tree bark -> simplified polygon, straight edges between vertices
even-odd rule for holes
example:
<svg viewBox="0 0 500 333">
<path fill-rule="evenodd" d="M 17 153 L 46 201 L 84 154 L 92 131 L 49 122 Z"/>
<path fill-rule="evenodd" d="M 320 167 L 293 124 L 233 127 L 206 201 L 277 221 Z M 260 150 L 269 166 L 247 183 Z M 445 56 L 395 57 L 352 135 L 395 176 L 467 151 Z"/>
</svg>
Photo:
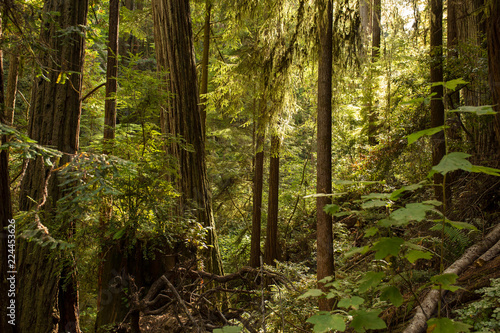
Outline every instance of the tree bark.
<svg viewBox="0 0 500 333">
<path fill-rule="evenodd" d="M 331 153 L 332 137 L 332 67 L 333 59 L 332 55 L 333 47 L 332 43 L 333 23 L 333 7 L 332 0 L 326 0 L 319 3 L 319 34 L 320 49 L 318 71 L 318 75 L 317 146 L 317 193 L 328 194 L 332 193 L 332 157 Z M 333 238 L 332 231 L 332 217 L 324 211 L 324 206 L 331 203 L 330 197 L 321 196 L 316 199 L 317 219 L 317 277 L 318 281 L 328 276 L 334 275 Z M 331 300 L 324 299 L 320 299 L 319 304 L 319 309 L 323 311 L 330 311 L 333 304 Z M 318 284 L 320 288 L 324 289 L 323 284 Z"/>
<path fill-rule="evenodd" d="M 173 96 L 161 114 L 163 131 L 172 135 L 177 138 L 181 138 L 193 149 L 183 149 L 177 142 L 172 142 L 167 149 L 168 153 L 177 158 L 178 166 L 178 173 L 177 186 L 180 194 L 179 207 L 180 215 L 193 212 L 197 220 L 208 229 L 207 243 L 209 247 L 206 255 L 207 269 L 218 274 L 222 273 L 222 263 L 218 247 L 215 224 L 213 217 L 205 160 L 205 148 L 199 104 L 199 99 L 190 14 L 189 2 L 178 0 L 152 0 L 154 24 L 155 46 L 159 71 L 169 70 L 166 86 Z"/>
<path fill-rule="evenodd" d="M 201 82 L 200 91 L 200 102 L 201 100 L 200 108 L 203 137 L 205 141 L 206 135 L 206 98 L 205 96 L 208 92 L 208 66 L 209 62 L 210 40 L 210 30 L 211 10 L 212 6 L 210 0 L 206 0 L 206 12 L 204 28 L 204 32 L 203 53 L 201 66 L 202 70 Z"/>
<path fill-rule="evenodd" d="M 42 27 L 40 34 L 40 44 L 47 46 L 40 53 L 38 58 L 48 80 L 36 78 L 34 82 L 29 124 L 28 135 L 42 145 L 51 145 L 63 153 L 58 165 L 69 162 L 78 149 L 78 141 L 81 107 L 82 72 L 84 55 L 84 31 L 70 32 L 70 29 L 79 29 L 86 24 L 88 0 L 51 0 L 45 2 L 43 10 Z M 20 236 L 19 241 L 18 264 L 19 332 L 80 332 L 78 313 L 78 294 L 76 276 L 72 255 L 66 251 L 54 253 L 46 247 L 41 247 L 35 242 L 29 242 Z M 57 174 L 45 166 L 40 157 L 33 160 L 29 159 L 25 175 L 21 183 L 20 210 L 28 210 L 34 207 L 38 210 L 43 209 L 43 224 L 53 223 L 56 215 L 56 203 L 63 195 L 63 189 L 59 184 Z M 71 236 L 74 226 L 70 224 L 56 227 L 61 231 L 54 237 L 68 240 Z M 29 198 L 33 198 L 37 203 L 33 203 Z M 61 35 L 61 30 L 67 32 Z"/>
<path fill-rule="evenodd" d="M 489 86 L 490 86 L 492 97 L 492 104 L 495 105 L 494 110 L 498 112 L 495 116 L 494 121 L 494 127 L 496 136 L 497 146 L 496 153 L 500 153 L 500 4 L 496 1 L 490 1 L 490 15 L 488 19 L 487 35 L 488 39 Z"/>
<path fill-rule="evenodd" d="M 274 261 L 280 258 L 278 248 L 278 224 L 279 202 L 279 174 L 280 152 L 280 140 L 279 135 L 275 134 L 271 136 L 271 151 L 269 171 L 269 186 L 268 209 L 267 230 L 267 234 L 265 246 L 265 263 L 269 265 L 275 265 Z"/>
<path fill-rule="evenodd" d="M 378 127 L 377 125 L 378 117 L 376 108 L 374 105 L 374 93 L 377 89 L 376 79 L 375 78 L 378 74 L 374 66 L 373 66 L 370 73 L 372 82 L 370 85 L 370 100 L 368 106 L 368 143 L 371 145 L 376 145 L 377 141 L 376 136 Z M 381 37 L 381 0 L 373 0 L 372 11 L 372 47 L 371 60 L 372 64 L 376 63 L 379 59 L 380 55 Z"/>
<path fill-rule="evenodd" d="M 6 91 L 5 94 L 5 120 L 8 125 L 12 126 L 14 122 L 14 115 L 16 99 L 18 79 L 19 69 L 19 56 L 16 49 L 10 49 L 9 66 L 9 73 Z"/>
<path fill-rule="evenodd" d="M 258 120 L 257 131 L 257 140 L 255 158 L 254 168 L 253 191 L 252 227 L 251 239 L 250 262 L 250 267 L 259 267 L 260 263 L 261 249 L 260 245 L 261 235 L 261 218 L 262 202 L 263 184 L 264 162 L 264 146 L 265 136 L 262 121 L 262 115 L 260 115 Z"/>
<path fill-rule="evenodd" d="M 443 9 L 443 0 L 430 0 L 431 16 L 430 39 L 430 54 L 431 62 L 430 75 L 431 83 L 443 82 L 443 33 L 442 29 Z M 444 125 L 443 85 L 436 85 L 431 88 L 431 94 L 433 94 L 430 105 L 431 113 L 431 126 L 432 128 Z M 432 164 L 437 165 L 446 153 L 444 131 L 440 131 L 432 136 L 431 140 L 432 146 Z M 443 178 L 442 174 L 436 173 L 434 175 L 435 195 L 438 201 L 443 201 L 444 197 Z"/>
<path fill-rule="evenodd" d="M 456 261 L 443 272 L 443 274 L 453 274 L 460 275 L 467 268 L 478 258 L 489 249 L 495 245 L 500 239 L 500 225 L 497 225 L 481 242 L 471 247 L 465 252 L 461 258 Z M 433 315 L 436 310 L 439 298 L 444 296 L 444 293 L 437 289 L 433 289 L 427 294 L 425 298 L 420 304 L 415 315 L 403 333 L 417 333 L 424 332 L 427 325 L 426 322 Z"/>
</svg>

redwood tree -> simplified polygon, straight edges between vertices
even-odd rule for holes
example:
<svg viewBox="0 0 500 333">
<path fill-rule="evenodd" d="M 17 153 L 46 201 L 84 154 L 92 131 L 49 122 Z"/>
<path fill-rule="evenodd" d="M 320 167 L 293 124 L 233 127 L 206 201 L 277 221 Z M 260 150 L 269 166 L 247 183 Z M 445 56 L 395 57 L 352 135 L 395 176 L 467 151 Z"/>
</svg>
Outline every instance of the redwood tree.
<svg viewBox="0 0 500 333">
<path fill-rule="evenodd" d="M 499 112 L 495 115 L 494 124 L 497 142 L 497 154 L 500 150 L 500 4 L 496 1 L 490 1 L 490 15 L 488 19 L 487 35 L 488 39 L 488 50 L 489 72 L 489 83 L 492 95 L 492 102 L 495 106 L 495 111 Z"/>
<path fill-rule="evenodd" d="M 207 255 L 208 262 L 207 269 L 215 273 L 222 273 L 222 264 L 216 238 L 216 233 L 212 210 L 205 160 L 205 148 L 198 90 L 189 2 L 178 0 L 152 0 L 154 24 L 155 46 L 159 71 L 168 71 L 166 87 L 172 94 L 172 98 L 161 113 L 162 131 L 178 138 L 182 138 L 191 148 L 186 150 L 175 140 L 170 143 L 167 148 L 168 153 L 177 158 L 178 168 L 178 176 L 176 183 L 180 195 L 178 212 L 182 215 L 191 212 L 200 223 L 209 228 L 207 242 L 210 246 Z"/>
<path fill-rule="evenodd" d="M 332 38 L 333 32 L 332 28 L 333 24 L 333 5 L 332 0 L 319 1 L 319 39 L 320 45 L 318 71 L 317 119 L 317 188 L 316 190 L 318 194 L 330 194 L 332 191 L 332 157 L 331 153 L 332 137 L 332 63 L 333 59 L 332 55 L 333 47 Z M 330 197 L 326 196 L 320 196 L 316 199 L 317 219 L 317 277 L 318 281 L 326 277 L 334 274 L 333 240 L 332 229 L 332 216 L 328 214 L 324 211 L 325 206 L 331 203 Z M 320 299 L 319 308 L 323 311 L 327 311 L 331 310 L 331 301 L 324 299 Z M 318 285 L 323 289 L 323 284 Z"/>
<path fill-rule="evenodd" d="M 269 185 L 268 208 L 267 233 L 265 247 L 265 258 L 264 262 L 269 265 L 275 265 L 274 260 L 279 258 L 278 249 L 278 224 L 279 202 L 279 175 L 280 153 L 281 138 L 276 133 L 271 136 L 271 146 L 269 172 Z"/>
<path fill-rule="evenodd" d="M 33 84 L 28 135 L 42 145 L 51 145 L 63 153 L 57 166 L 69 162 L 77 151 L 81 110 L 82 73 L 84 54 L 84 32 L 81 27 L 86 26 L 87 20 L 88 0 L 49 0 L 44 3 L 40 36 L 40 43 L 46 47 L 40 49 L 38 59 L 45 77 L 36 77 Z M 48 246 L 42 247 L 36 242 L 29 242 L 20 237 L 18 247 L 18 314 L 20 332 L 49 332 L 53 331 L 80 332 L 78 313 L 78 295 L 75 266 L 72 255 L 68 251 L 50 250 Z M 34 220 L 37 226 L 47 237 L 49 232 L 42 224 L 54 227 L 51 233 L 54 237 L 66 240 L 71 236 L 74 226 L 66 222 L 56 226 L 56 203 L 64 194 L 56 173 L 39 158 L 29 160 L 21 185 L 20 198 L 20 209 L 25 211 L 33 208 L 38 211 L 39 220 Z"/>
</svg>

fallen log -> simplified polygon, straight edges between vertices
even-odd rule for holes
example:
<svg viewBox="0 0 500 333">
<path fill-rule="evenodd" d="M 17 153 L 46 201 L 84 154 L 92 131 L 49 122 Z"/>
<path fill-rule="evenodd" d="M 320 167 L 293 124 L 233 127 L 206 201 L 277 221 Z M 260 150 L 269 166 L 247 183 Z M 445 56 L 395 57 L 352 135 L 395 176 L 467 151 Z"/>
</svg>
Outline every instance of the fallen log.
<svg viewBox="0 0 500 333">
<path fill-rule="evenodd" d="M 466 270 L 465 269 L 471 265 L 482 255 L 495 245 L 500 239 L 500 224 L 498 224 L 482 241 L 467 249 L 463 255 L 443 272 L 443 274 L 455 274 L 459 275 Z M 431 317 L 436 310 L 440 298 L 447 292 L 434 289 L 429 291 L 424 300 L 420 304 L 414 316 L 404 331 L 404 333 L 420 333 L 425 331 L 427 325 L 426 323 Z"/>
</svg>

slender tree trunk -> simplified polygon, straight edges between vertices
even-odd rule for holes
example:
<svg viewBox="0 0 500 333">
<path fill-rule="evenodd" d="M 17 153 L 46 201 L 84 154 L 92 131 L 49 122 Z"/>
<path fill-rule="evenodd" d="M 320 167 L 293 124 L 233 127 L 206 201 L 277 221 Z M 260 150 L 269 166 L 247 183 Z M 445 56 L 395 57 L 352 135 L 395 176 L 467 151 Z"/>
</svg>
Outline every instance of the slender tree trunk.
<svg viewBox="0 0 500 333">
<path fill-rule="evenodd" d="M 208 92 L 208 71 L 210 44 L 210 29 L 211 11 L 212 5 L 210 0 L 206 0 L 206 12 L 204 28 L 204 33 L 203 54 L 201 68 L 202 66 L 202 71 L 200 93 L 201 96 L 200 99 L 201 102 L 200 109 L 202 120 L 202 129 L 204 140 L 206 136 L 206 98 L 205 96 Z"/>
<path fill-rule="evenodd" d="M 189 2 L 178 0 L 152 0 L 155 37 L 155 46 L 159 70 L 168 70 L 168 81 L 166 85 L 173 96 L 162 115 L 165 131 L 176 137 L 182 137 L 192 149 L 183 149 L 175 142 L 168 147 L 168 153 L 177 158 L 179 177 L 177 183 L 181 196 L 179 202 L 179 212 L 183 214 L 193 211 L 197 220 L 209 229 L 207 243 L 210 247 L 205 257 L 207 261 L 207 269 L 216 274 L 221 274 L 223 270 L 217 239 L 211 204 L 211 196 L 209 189 L 205 160 L 205 148 L 199 103 L 199 99 L 190 14 Z"/>
<path fill-rule="evenodd" d="M 6 279 L 12 277 L 16 278 L 15 274 L 8 274 L 7 271 L 14 271 L 14 268 L 10 269 L 8 265 L 9 253 L 9 238 L 8 227 L 12 218 L 12 208 L 10 188 L 8 161 L 8 154 L 7 149 L 0 150 L 0 197 L 2 198 L 0 201 L 0 250 L 0 290 L 2 291 L 0 297 L 0 304 L 2 304 L 0 311 L 0 331 L 7 333 L 15 332 L 15 325 L 9 324 L 9 320 L 15 319 L 7 317 L 11 310 L 7 310 L 7 306 L 10 306 L 11 299 L 15 301 L 15 297 L 9 297 L 10 282 Z M 8 113 L 5 106 L 4 91 L 3 52 L 0 48 L 0 123 L 5 124 L 9 124 L 6 114 Z M 0 145 L 7 142 L 7 137 L 3 135 L 0 139 Z M 0 16 L 0 41 L 2 38 L 2 19 Z"/>
<path fill-rule="evenodd" d="M 369 46 L 369 37 L 371 29 L 371 4 L 370 0 L 359 0 L 360 16 L 361 22 L 360 26 L 360 30 L 362 45 L 363 59 L 366 55 L 366 50 Z"/>
<path fill-rule="evenodd" d="M 47 46 L 38 56 L 44 69 L 51 68 L 45 74 L 51 81 L 36 77 L 33 88 L 28 135 L 42 145 L 51 145 L 63 153 L 58 165 L 69 162 L 78 149 L 78 140 L 81 109 L 81 95 L 84 52 L 84 42 L 83 31 L 64 34 L 57 33 L 62 29 L 79 29 L 86 24 L 88 0 L 51 0 L 44 3 L 40 43 Z M 19 332 L 80 332 L 78 313 L 78 293 L 74 260 L 71 253 L 59 251 L 56 252 L 19 237 L 18 256 L 18 302 Z M 46 167 L 41 158 L 29 160 L 24 178 L 21 183 L 20 210 L 28 210 L 34 207 L 38 210 L 43 210 L 42 223 L 53 223 L 57 213 L 56 203 L 63 195 L 63 189 L 59 184 L 57 173 Z M 65 239 L 70 238 L 75 225 L 70 224 L 58 227 L 61 231 L 54 237 Z M 29 198 L 36 200 L 37 204 L 33 204 Z"/>
<path fill-rule="evenodd" d="M 332 157 L 331 153 L 332 137 L 332 64 L 333 60 L 332 56 L 333 44 L 332 46 L 333 7 L 332 0 L 326 0 L 319 3 L 319 35 L 320 49 L 318 71 L 317 147 L 317 193 L 324 194 L 330 194 L 332 191 Z M 318 281 L 328 276 L 334 275 L 333 238 L 332 231 L 332 217 L 324 211 L 324 206 L 331 203 L 330 197 L 323 196 L 317 198 L 316 204 L 317 214 L 317 277 Z M 332 304 L 331 300 L 321 299 L 319 303 L 319 309 L 323 311 L 330 311 Z M 320 283 L 319 287 L 324 289 L 324 285 Z"/>
<path fill-rule="evenodd" d="M 498 112 L 495 116 L 494 121 L 494 127 L 496 135 L 497 147 L 496 151 L 498 155 L 500 151 L 500 4 L 496 1 L 490 1 L 490 15 L 488 19 L 488 26 L 487 30 L 488 42 L 489 78 L 489 83 L 492 95 L 492 104 L 496 106 L 494 110 Z"/>
<path fill-rule="evenodd" d="M 10 49 L 9 66 L 9 74 L 5 96 L 5 119 L 6 123 L 12 126 L 14 122 L 14 116 L 16 99 L 18 79 L 19 69 L 19 55 L 15 49 Z"/>
<path fill-rule="evenodd" d="M 279 174 L 280 152 L 280 140 L 279 135 L 275 134 L 271 136 L 271 151 L 269 171 L 269 188 L 268 209 L 267 232 L 265 247 L 265 263 L 269 265 L 275 265 L 274 259 L 280 259 L 278 248 L 278 224 L 279 202 Z"/>
<path fill-rule="evenodd" d="M 371 59 L 372 63 L 376 63 L 379 59 L 380 55 L 381 37 L 381 0 L 373 0 L 372 13 L 372 50 Z M 369 88 L 373 91 L 371 92 L 368 110 L 368 141 L 371 146 L 377 144 L 376 136 L 378 127 L 377 125 L 378 117 L 376 108 L 374 106 L 374 93 L 377 89 L 377 85 L 372 84 Z M 377 72 L 374 67 L 371 71 L 372 80 L 376 83 Z"/>
<path fill-rule="evenodd" d="M 259 267 L 260 263 L 261 249 L 260 245 L 261 235 L 261 218 L 262 200 L 263 184 L 264 162 L 264 147 L 265 135 L 262 122 L 262 115 L 260 115 L 258 120 L 257 131 L 256 150 L 254 168 L 253 191 L 252 229 L 251 238 L 250 263 L 250 267 Z"/>
</svg>

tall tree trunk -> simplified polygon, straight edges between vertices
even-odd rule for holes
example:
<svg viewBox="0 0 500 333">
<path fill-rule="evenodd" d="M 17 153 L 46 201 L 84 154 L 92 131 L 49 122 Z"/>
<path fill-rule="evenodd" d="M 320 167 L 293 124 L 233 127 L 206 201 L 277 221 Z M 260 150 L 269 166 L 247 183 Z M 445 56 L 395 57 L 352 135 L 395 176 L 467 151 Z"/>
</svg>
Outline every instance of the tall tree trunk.
<svg viewBox="0 0 500 333">
<path fill-rule="evenodd" d="M 488 26 L 487 30 L 488 42 L 489 79 L 489 83 L 492 95 L 492 104 L 495 105 L 495 111 L 499 112 L 495 115 L 494 122 L 494 127 L 496 135 L 497 146 L 496 153 L 500 153 L 500 4 L 496 1 L 490 1 L 490 15 L 488 19 Z"/>
<path fill-rule="evenodd" d="M 274 259 L 275 260 L 280 258 L 278 251 L 278 224 L 279 202 L 279 174 L 280 152 L 280 137 L 276 134 L 271 135 L 271 148 L 269 172 L 269 186 L 268 209 L 267 232 L 265 247 L 265 263 L 269 265 L 275 265 Z"/>
<path fill-rule="evenodd" d="M 251 241 L 250 260 L 250 267 L 259 267 L 260 263 L 261 249 L 260 245 L 261 235 L 261 216 L 262 202 L 263 184 L 264 162 L 264 151 L 265 131 L 262 118 L 263 118 L 261 113 L 258 120 L 257 129 L 256 152 L 254 162 L 253 196 L 252 225 Z"/>
<path fill-rule="evenodd" d="M 17 89 L 19 69 L 19 55 L 15 49 L 10 49 L 9 66 L 9 73 L 6 91 L 5 94 L 5 119 L 6 123 L 12 126 L 14 122 L 14 115 L 16 100 Z"/>
<path fill-rule="evenodd" d="M 210 29 L 211 11 L 212 5 L 210 0 L 206 0 L 206 11 L 204 28 L 204 32 L 203 53 L 201 66 L 202 68 L 201 84 L 200 89 L 200 100 L 201 102 L 200 109 L 202 120 L 201 119 L 203 136 L 205 140 L 206 134 L 206 98 L 205 96 L 208 92 L 208 71 L 210 44 Z"/>
<path fill-rule="evenodd" d="M 8 161 L 8 154 L 7 149 L 0 150 L 0 198 L 0 228 L 0 290 L 2 291 L 0 297 L 0 304 L 2 304 L 0 312 L 0 331 L 8 333 L 15 332 L 15 325 L 16 321 L 9 323 L 9 320 L 15 319 L 15 309 L 13 318 L 7 317 L 10 312 L 7 308 L 12 300 L 16 301 L 15 297 L 10 297 L 8 292 L 10 288 L 10 283 L 7 278 L 17 277 L 14 273 L 9 274 L 8 271 L 14 271 L 16 268 L 9 268 L 9 241 L 12 242 L 12 237 L 9 238 L 8 225 L 9 227 L 12 217 L 12 208 L 10 188 Z M 6 107 L 5 108 L 4 89 L 3 52 L 0 48 L 0 123 L 5 124 L 9 124 Z M 7 137 L 3 135 L 0 139 L 0 146 L 7 141 Z M 0 39 L 2 39 L 2 19 L 0 16 Z"/>
<path fill-rule="evenodd" d="M 372 50 L 371 59 L 372 63 L 376 63 L 379 59 L 380 55 L 381 37 L 381 0 L 373 0 L 372 13 Z M 378 117 L 376 108 L 374 105 L 374 91 L 377 91 L 377 85 L 370 84 L 370 89 L 373 91 L 370 95 L 370 99 L 368 109 L 368 141 L 371 146 L 377 144 L 376 136 L 378 127 L 377 125 Z M 373 82 L 377 82 L 376 81 L 377 72 L 374 67 L 371 71 L 371 74 Z"/>
<path fill-rule="evenodd" d="M 369 46 L 369 37 L 371 30 L 371 0 L 359 0 L 360 19 L 361 21 L 360 27 L 360 31 L 362 46 L 362 53 L 364 58 L 366 54 L 366 50 Z"/>
<path fill-rule="evenodd" d="M 113 141 L 115 137 L 117 102 L 116 96 L 117 88 L 119 40 L 119 12 L 120 0 L 110 0 L 109 5 L 108 49 L 107 60 L 105 114 L 103 136 L 103 154 L 111 154 L 114 145 Z M 102 199 L 99 218 L 100 222 L 101 234 L 104 237 L 107 225 L 111 218 L 112 212 L 112 197 L 110 196 Z M 100 260 L 98 272 L 98 290 L 97 305 L 98 311 L 100 310 L 103 290 L 103 284 L 102 280 L 103 276 L 104 259 L 105 253 L 100 251 L 99 256 Z M 103 238 L 101 244 L 105 244 Z"/>
<path fill-rule="evenodd" d="M 430 52 L 431 62 L 430 75 L 431 83 L 443 82 L 443 35 L 442 26 L 443 12 L 443 0 L 430 0 L 431 16 L 430 39 Z M 430 105 L 431 113 L 431 127 L 436 127 L 444 125 L 443 85 L 436 85 L 431 88 L 431 94 L 433 94 Z M 432 164 L 437 165 L 446 153 L 444 131 L 440 131 L 432 136 L 431 142 L 432 144 Z M 442 174 L 437 173 L 434 175 L 435 193 L 437 200 L 442 201 L 444 197 L 443 178 Z"/>
<path fill-rule="evenodd" d="M 40 144 L 53 146 L 64 154 L 60 159 L 59 166 L 69 162 L 78 149 L 78 140 L 81 109 L 81 95 L 84 52 L 84 42 L 83 31 L 61 34 L 60 29 L 79 29 L 86 24 L 88 0 L 51 0 L 44 3 L 40 43 L 45 46 L 39 57 L 43 69 L 50 68 L 44 75 L 50 79 L 36 78 L 33 87 L 28 135 Z M 80 332 L 78 313 L 78 294 L 75 267 L 71 253 L 60 251 L 55 252 L 34 242 L 29 242 L 20 236 L 18 250 L 18 301 L 19 332 Z M 42 222 L 46 224 L 53 223 L 56 215 L 56 203 L 63 195 L 63 189 L 59 184 L 57 173 L 45 166 L 41 158 L 28 161 L 26 172 L 21 184 L 20 203 L 20 210 L 28 210 L 34 207 L 44 210 Z M 60 232 L 53 237 L 66 239 L 72 235 L 73 225 L 57 226 Z M 36 207 L 29 198 L 37 201 Z"/>
<path fill-rule="evenodd" d="M 332 67 L 333 59 L 332 55 L 333 47 L 332 43 L 333 23 L 333 5 L 332 0 L 320 1 L 319 8 L 319 35 L 320 49 L 318 70 L 317 133 L 317 193 L 328 194 L 332 193 L 332 157 L 331 153 L 332 137 Z M 324 206 L 331 203 L 330 197 L 325 196 L 321 196 L 316 199 L 317 219 L 317 277 L 318 281 L 328 276 L 334 275 L 333 238 L 332 231 L 332 217 L 324 211 Z M 330 311 L 333 304 L 330 300 L 320 298 L 319 309 L 323 311 Z M 318 286 L 324 289 L 323 283 Z"/>
<path fill-rule="evenodd" d="M 207 242 L 210 247 L 206 254 L 207 268 L 214 273 L 221 274 L 223 270 L 217 239 L 211 204 L 205 160 L 205 149 L 199 104 L 199 99 L 190 14 L 189 2 L 178 0 L 152 0 L 153 9 L 155 40 L 155 46 L 159 70 L 168 70 L 168 80 L 166 84 L 173 97 L 162 114 L 164 131 L 174 136 L 183 138 L 193 149 L 182 149 L 175 141 L 167 149 L 169 154 L 177 158 L 179 176 L 177 184 L 181 196 L 179 202 L 179 212 L 183 214 L 192 211 L 199 222 L 209 228 Z"/>
</svg>

